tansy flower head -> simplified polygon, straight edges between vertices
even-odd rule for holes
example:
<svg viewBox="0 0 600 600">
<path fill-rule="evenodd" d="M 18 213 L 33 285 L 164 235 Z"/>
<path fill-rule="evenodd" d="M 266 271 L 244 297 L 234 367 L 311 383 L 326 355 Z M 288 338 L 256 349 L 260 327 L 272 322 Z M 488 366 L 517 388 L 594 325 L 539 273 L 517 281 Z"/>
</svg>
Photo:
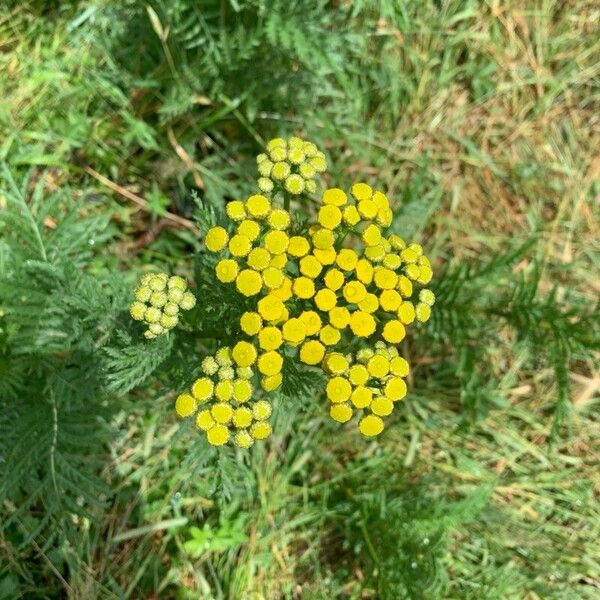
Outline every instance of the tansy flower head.
<svg viewBox="0 0 600 600">
<path fill-rule="evenodd" d="M 314 279 L 318 277 L 321 272 L 323 267 L 319 261 L 312 255 L 308 255 L 300 259 L 299 264 L 300 272 L 307 277 Z"/>
<path fill-rule="evenodd" d="M 294 257 L 302 257 L 306 255 L 310 250 L 310 245 L 309 241 L 305 238 L 301 236 L 292 236 L 289 240 L 287 252 L 290 255 Z"/>
<path fill-rule="evenodd" d="M 258 359 L 258 370 L 264 375 L 271 376 L 278 374 L 281 370 L 283 363 L 283 357 L 276 351 L 269 351 L 260 355 Z"/>
<path fill-rule="evenodd" d="M 132 303 L 130 307 L 130 311 L 131 317 L 135 320 L 143 320 L 146 312 L 146 305 L 142 302 L 136 302 L 138 301 Z"/>
<path fill-rule="evenodd" d="M 286 178 L 284 184 L 285 188 L 290 194 L 297 195 L 301 194 L 305 188 L 305 181 L 301 176 L 296 174 L 292 174 Z"/>
<path fill-rule="evenodd" d="M 262 288 L 263 281 L 259 273 L 250 269 L 244 269 L 236 276 L 236 288 L 243 296 L 253 296 L 259 293 Z"/>
<path fill-rule="evenodd" d="M 282 333 L 283 338 L 292 345 L 296 345 L 302 342 L 305 338 L 307 334 L 307 326 L 301 318 L 293 318 L 288 320 L 283 324 Z"/>
<path fill-rule="evenodd" d="M 259 223 L 251 219 L 245 219 L 240 222 L 237 229 L 237 233 L 246 237 L 251 241 L 255 241 L 259 237 L 261 230 Z"/>
<path fill-rule="evenodd" d="M 276 350 L 283 344 L 283 338 L 281 330 L 273 326 L 269 326 L 260 330 L 258 334 L 259 347 L 264 350 Z"/>
<path fill-rule="evenodd" d="M 271 254 L 276 255 L 281 254 L 287 250 L 289 243 L 289 239 L 287 235 L 284 231 L 272 230 L 265 235 L 264 243 L 265 247 Z"/>
<path fill-rule="evenodd" d="M 304 363 L 310 365 L 315 365 L 321 362 L 325 353 L 325 346 L 316 340 L 311 340 L 303 343 L 300 350 L 300 360 Z"/>
<path fill-rule="evenodd" d="M 243 202 L 239 201 L 230 201 L 226 206 L 226 213 L 229 218 L 233 221 L 239 221 L 243 220 L 246 216 L 246 210 Z"/>
<path fill-rule="evenodd" d="M 228 243 L 229 237 L 228 233 L 224 228 L 219 226 L 210 228 L 205 237 L 205 244 L 208 250 L 212 252 L 218 252 L 224 249 Z"/>
<path fill-rule="evenodd" d="M 244 341 L 239 341 L 233 348 L 231 354 L 233 360 L 239 367 L 249 367 L 256 361 L 257 351 L 253 345 Z"/>
<path fill-rule="evenodd" d="M 274 164 L 272 169 L 270 171 L 270 175 L 272 180 L 281 181 L 285 180 L 290 174 L 291 170 L 289 163 L 281 161 Z"/>
<path fill-rule="evenodd" d="M 230 259 L 223 259 L 218 262 L 215 268 L 215 272 L 217 277 L 221 282 L 228 283 L 235 281 L 239 271 L 238 263 L 234 260 Z"/>
<path fill-rule="evenodd" d="M 265 177 L 262 177 L 257 180 L 257 183 L 259 190 L 266 194 L 268 194 L 273 191 L 274 187 L 273 181 Z M 237 435 L 236 438 L 237 440 Z"/>
<path fill-rule="evenodd" d="M 211 356 L 207 356 L 202 360 L 201 367 L 203 372 L 207 375 L 214 375 L 219 369 L 219 365 L 215 359 Z"/>
<path fill-rule="evenodd" d="M 349 366 L 347 358 L 343 355 L 339 353 L 331 353 L 326 355 L 323 361 L 324 366 L 327 371 L 331 374 L 337 375 L 341 375 L 345 374 L 349 370 Z"/>
<path fill-rule="evenodd" d="M 270 211 L 271 207 L 270 201 L 265 196 L 257 194 L 249 197 L 246 202 L 245 208 L 249 215 L 256 218 L 265 218 Z"/>
<path fill-rule="evenodd" d="M 318 313 L 314 311 L 304 311 L 299 315 L 298 320 L 302 322 L 305 327 L 305 336 L 311 336 L 317 334 L 320 330 L 322 326 L 322 322 L 320 317 Z"/>
<path fill-rule="evenodd" d="M 267 220 L 269 225 L 272 229 L 279 230 L 283 230 L 288 228 L 290 224 L 290 215 L 286 210 L 277 208 L 271 211 Z"/>
</svg>

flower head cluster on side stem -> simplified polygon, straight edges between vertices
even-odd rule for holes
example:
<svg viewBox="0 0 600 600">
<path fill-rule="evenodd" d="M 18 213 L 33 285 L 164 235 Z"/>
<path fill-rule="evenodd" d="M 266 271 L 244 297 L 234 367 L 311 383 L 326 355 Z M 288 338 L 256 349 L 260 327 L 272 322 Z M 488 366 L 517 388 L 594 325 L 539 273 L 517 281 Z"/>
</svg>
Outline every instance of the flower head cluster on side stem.
<svg viewBox="0 0 600 600">
<path fill-rule="evenodd" d="M 145 274 L 140 280 L 135 292 L 135 300 L 130 306 L 130 315 L 134 320 L 143 321 L 149 326 L 143 334 L 148 340 L 167 333 L 178 324 L 180 311 L 190 310 L 196 305 L 196 298 L 188 289 L 187 281 L 179 276 L 168 276 L 165 272 Z"/>
<path fill-rule="evenodd" d="M 253 445 L 254 441 L 266 439 L 271 433 L 271 426 L 268 421 L 272 411 L 271 404 L 257 393 L 255 383 L 256 373 L 252 366 L 252 352 L 248 355 L 235 351 L 228 347 L 222 347 L 212 356 L 205 357 L 201 364 L 202 376 L 195 380 L 189 391 L 181 394 L 176 398 L 175 409 L 180 418 L 194 417 L 197 428 L 205 433 L 207 441 L 212 445 L 221 446 L 231 440 L 240 448 L 248 448 Z"/>
</svg>

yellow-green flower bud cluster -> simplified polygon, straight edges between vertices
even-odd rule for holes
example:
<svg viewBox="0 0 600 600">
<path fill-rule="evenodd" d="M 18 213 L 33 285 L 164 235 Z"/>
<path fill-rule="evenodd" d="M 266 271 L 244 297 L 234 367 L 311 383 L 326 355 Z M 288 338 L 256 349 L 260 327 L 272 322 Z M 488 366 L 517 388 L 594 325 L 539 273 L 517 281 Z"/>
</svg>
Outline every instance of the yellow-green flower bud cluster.
<svg viewBox="0 0 600 600">
<path fill-rule="evenodd" d="M 311 194 L 316 192 L 316 177 L 327 170 L 327 162 L 324 154 L 317 148 L 315 144 L 297 137 L 291 137 L 287 139 L 279 138 L 272 139 L 267 143 L 266 152 L 257 156 L 257 164 L 260 177 L 257 182 L 259 189 L 267 195 L 277 189 L 282 189 L 292 195 L 299 195 L 305 192 Z"/>
<path fill-rule="evenodd" d="M 160 273 L 149 273 L 142 276 L 135 291 L 135 300 L 130 306 L 130 314 L 133 319 L 139 321 L 144 321 L 148 326 L 144 334 L 147 339 L 152 339 L 167 332 L 178 324 L 180 310 L 190 310 L 196 305 L 196 297 L 187 289 L 188 285 L 185 279 L 179 276 L 169 276 L 165 272 Z"/>
<path fill-rule="evenodd" d="M 356 411 L 360 411 L 361 417 L 358 423 L 358 430 L 367 437 L 379 435 L 384 429 L 383 417 L 387 417 L 393 412 L 395 403 L 403 399 L 407 392 L 406 378 L 409 373 L 409 363 L 400 356 L 396 347 L 379 341 L 371 348 L 365 348 L 354 355 L 343 355 L 339 353 L 328 353 L 323 360 L 323 370 L 328 376 L 326 387 L 326 395 L 330 403 L 330 417 L 336 421 L 344 423 L 352 419 Z"/>
<path fill-rule="evenodd" d="M 205 357 L 201 363 L 202 374 L 192 385 L 190 391 L 179 395 L 175 403 L 175 409 L 180 418 L 193 418 L 197 428 L 205 433 L 206 438 L 210 445 L 220 446 L 232 441 L 237 447 L 250 448 L 256 440 L 264 440 L 271 435 L 271 426 L 268 421 L 272 411 L 271 403 L 264 399 L 254 399 L 255 389 L 253 382 L 256 373 L 250 366 L 252 351 L 238 345 L 233 348 L 222 347 L 212 356 Z"/>
</svg>

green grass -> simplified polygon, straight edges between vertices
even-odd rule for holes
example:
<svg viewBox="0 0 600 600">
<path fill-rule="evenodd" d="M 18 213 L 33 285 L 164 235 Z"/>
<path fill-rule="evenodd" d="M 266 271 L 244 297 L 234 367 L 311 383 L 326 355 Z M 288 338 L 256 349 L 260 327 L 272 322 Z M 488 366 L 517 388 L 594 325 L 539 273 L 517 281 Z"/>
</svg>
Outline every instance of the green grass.
<svg viewBox="0 0 600 600">
<path fill-rule="evenodd" d="M 421 242 L 434 263 L 438 317 L 401 348 L 413 366 L 407 402 L 378 442 L 367 442 L 352 429 L 332 424 L 318 398 L 283 398 L 276 413 L 273 441 L 249 453 L 208 451 L 194 432 L 180 425 L 171 410 L 175 391 L 188 383 L 189 370 L 127 382 L 104 355 L 108 399 L 89 428 L 100 444 L 77 465 L 100 474 L 102 506 L 82 515 L 70 504 L 59 519 L 44 501 L 22 492 L 8 498 L 0 485 L 0 598 L 353 598 L 592 599 L 600 593 L 599 443 L 598 297 L 600 164 L 597 158 L 600 41 L 597 4 L 586 0 L 519 2 L 323 2 L 210 1 L 201 12 L 192 2 L 151 2 L 154 25 L 145 3 L 92 0 L 67 6 L 49 2 L 14 3 L 0 11 L 0 154 L 17 182 L 29 175 L 41 191 L 26 197 L 35 215 L 50 211 L 41 232 L 47 241 L 71 214 L 96 244 L 77 252 L 82 270 L 96 278 L 100 290 L 117 273 L 101 328 L 125 327 L 121 311 L 139 271 L 147 263 L 191 273 L 199 239 L 165 212 L 190 220 L 195 217 L 194 191 L 208 207 L 252 192 L 255 155 L 263 141 L 276 134 L 301 133 L 326 149 L 333 167 L 326 183 L 346 186 L 361 178 L 385 190 L 394 201 L 396 232 Z M 18 349 L 4 343 L 14 331 L 6 324 L 0 295 L 0 380 L 1 432 L 9 433 L 21 368 L 36 381 L 41 371 L 20 365 Z M 0 242 L 0 281 L 17 243 L 3 225 Z M 60 404 L 61 429 L 84 418 Z M 48 460 L 27 481 L 32 486 L 48 474 Z M 91 224 L 95 218 L 111 223 L 97 239 Z M 197 357 L 180 357 L 190 370 Z"/>
</svg>

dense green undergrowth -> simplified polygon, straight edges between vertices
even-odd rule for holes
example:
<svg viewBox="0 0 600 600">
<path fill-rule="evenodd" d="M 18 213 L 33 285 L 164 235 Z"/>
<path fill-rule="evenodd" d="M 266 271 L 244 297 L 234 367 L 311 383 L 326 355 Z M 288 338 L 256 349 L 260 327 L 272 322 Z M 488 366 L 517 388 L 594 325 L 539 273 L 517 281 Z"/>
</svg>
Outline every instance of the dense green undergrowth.
<svg viewBox="0 0 600 600">
<path fill-rule="evenodd" d="M 598 286 L 598 63 L 597 8 L 593 2 L 482 3 L 478 2 L 269 2 L 265 0 L 113 2 L 97 0 L 75 3 L 46 2 L 8 3 L 0 11 L 0 161 L 0 598 L 594 598 L 600 586 L 598 495 Z M 135 281 L 148 265 L 186 275 L 200 287 L 200 235 L 227 201 L 254 191 L 254 157 L 269 136 L 303 133 L 324 148 L 335 166 L 327 182 L 342 186 L 363 179 L 386 191 L 393 202 L 396 234 L 419 240 L 433 260 L 436 309 L 430 323 L 401 347 L 413 366 L 408 399 L 382 438 L 374 443 L 326 420 L 312 381 L 284 389 L 271 442 L 249 453 L 208 447 L 195 432 L 177 422 L 171 410 L 175 391 L 186 387 L 204 352 L 214 348 L 193 332 L 220 323 L 218 290 L 203 289 L 203 302 L 180 332 L 148 344 L 126 311 Z"/>
</svg>

